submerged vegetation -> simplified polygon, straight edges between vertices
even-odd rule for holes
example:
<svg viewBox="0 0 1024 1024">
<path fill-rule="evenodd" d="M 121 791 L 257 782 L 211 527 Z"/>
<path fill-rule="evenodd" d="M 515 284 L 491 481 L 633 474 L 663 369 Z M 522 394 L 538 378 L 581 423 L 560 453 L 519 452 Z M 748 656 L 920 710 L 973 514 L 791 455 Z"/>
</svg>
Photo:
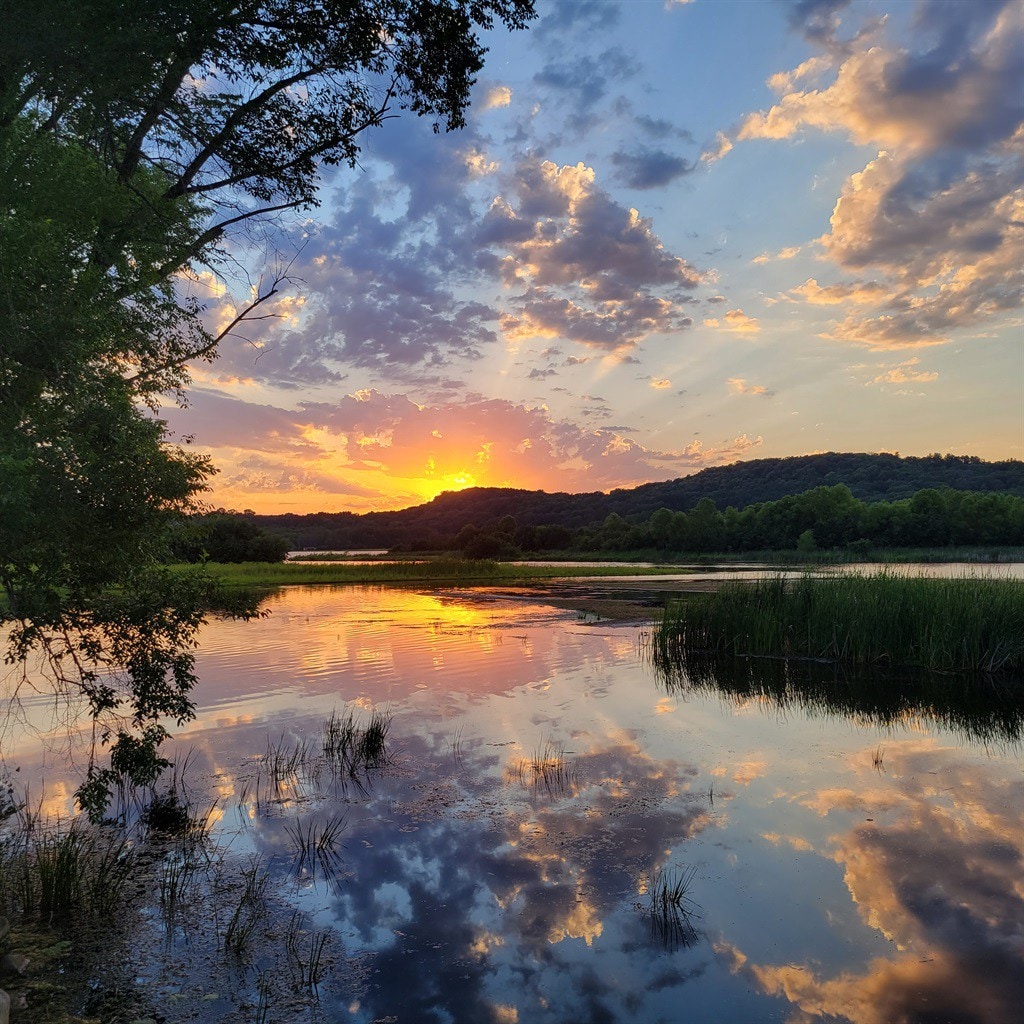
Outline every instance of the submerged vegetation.
<svg viewBox="0 0 1024 1024">
<path fill-rule="evenodd" d="M 792 582 L 776 576 L 748 584 L 730 583 L 709 595 L 670 604 L 654 637 L 655 659 L 667 666 L 686 660 L 686 652 L 707 652 L 719 655 L 823 659 L 856 666 L 908 666 L 948 672 L 1024 672 L 1024 581 L 968 578 L 929 579 L 884 572 L 870 576 L 802 577 Z"/>
</svg>

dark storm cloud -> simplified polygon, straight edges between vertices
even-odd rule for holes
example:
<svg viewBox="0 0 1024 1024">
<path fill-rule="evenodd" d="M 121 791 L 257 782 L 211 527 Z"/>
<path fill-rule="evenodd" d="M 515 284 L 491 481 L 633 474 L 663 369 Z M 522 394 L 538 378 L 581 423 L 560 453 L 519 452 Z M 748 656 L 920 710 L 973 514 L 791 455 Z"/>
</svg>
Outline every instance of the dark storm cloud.
<svg viewBox="0 0 1024 1024">
<path fill-rule="evenodd" d="M 671 154 L 662 150 L 642 148 L 632 153 L 617 151 L 611 155 L 611 160 L 617 169 L 616 179 L 626 186 L 641 190 L 663 186 L 692 172 L 696 165 L 677 155 Z"/>
</svg>

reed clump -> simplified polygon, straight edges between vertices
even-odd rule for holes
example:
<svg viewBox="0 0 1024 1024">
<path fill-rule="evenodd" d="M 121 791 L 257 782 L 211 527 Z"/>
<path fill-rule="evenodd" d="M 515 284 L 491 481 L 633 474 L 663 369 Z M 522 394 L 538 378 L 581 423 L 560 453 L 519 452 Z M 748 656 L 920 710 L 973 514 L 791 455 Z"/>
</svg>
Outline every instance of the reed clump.
<svg viewBox="0 0 1024 1024">
<path fill-rule="evenodd" d="M 80 920 L 108 917 L 116 913 L 126 896 L 126 890 L 135 870 L 135 855 L 130 843 L 124 836 L 74 821 L 69 825 L 58 824 L 49 829 L 35 823 L 19 835 L 0 840 L 0 910 L 49 925 L 62 925 Z"/>
<path fill-rule="evenodd" d="M 648 890 L 648 902 L 635 904 L 650 924 L 652 934 L 667 951 L 693 946 L 700 939 L 692 920 L 700 917 L 698 906 L 691 895 L 696 868 L 692 866 L 684 868 L 669 868 L 655 872 Z"/>
<path fill-rule="evenodd" d="M 1024 673 L 1024 581 L 974 578 L 935 579 L 884 572 L 866 576 L 843 575 L 785 580 L 781 576 L 724 586 L 715 593 L 670 605 L 653 639 L 655 660 L 667 665 L 679 660 L 684 651 L 704 651 L 730 656 L 746 655 L 822 659 L 859 666 L 894 665 L 949 672 Z"/>
</svg>

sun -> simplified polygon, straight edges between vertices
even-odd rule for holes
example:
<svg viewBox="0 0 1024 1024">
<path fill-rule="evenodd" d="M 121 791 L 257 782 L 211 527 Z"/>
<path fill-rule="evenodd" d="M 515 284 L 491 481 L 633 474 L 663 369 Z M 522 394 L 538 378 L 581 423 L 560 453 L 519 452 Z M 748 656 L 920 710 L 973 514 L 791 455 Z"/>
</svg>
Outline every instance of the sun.
<svg viewBox="0 0 1024 1024">
<path fill-rule="evenodd" d="M 444 492 L 460 491 L 475 486 L 477 482 L 476 477 L 467 471 L 447 473 L 438 476 L 431 476 L 417 480 L 414 485 L 417 492 L 421 494 L 426 501 L 432 500 Z"/>
</svg>

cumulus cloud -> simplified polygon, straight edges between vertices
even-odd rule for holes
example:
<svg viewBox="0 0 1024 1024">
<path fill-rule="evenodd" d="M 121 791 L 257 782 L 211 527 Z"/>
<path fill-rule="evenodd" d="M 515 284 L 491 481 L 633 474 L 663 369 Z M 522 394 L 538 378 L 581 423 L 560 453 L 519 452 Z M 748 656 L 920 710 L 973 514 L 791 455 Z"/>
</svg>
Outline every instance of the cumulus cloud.
<svg viewBox="0 0 1024 1024">
<path fill-rule="evenodd" d="M 873 304 L 885 298 L 889 293 L 889 288 L 877 282 L 850 283 L 846 282 L 825 286 L 820 285 L 816 279 L 810 277 L 802 284 L 791 289 L 788 294 L 813 305 Z"/>
<path fill-rule="evenodd" d="M 1020 254 L 1024 247 L 1024 98 L 1019 85 L 1024 67 L 1024 8 L 1014 2 L 979 4 L 921 3 L 916 15 L 917 50 L 883 45 L 834 47 L 835 28 L 845 4 L 808 0 L 793 7 L 793 18 L 830 51 L 770 80 L 781 99 L 770 109 L 747 116 L 734 139 L 788 139 L 807 129 L 845 133 L 853 142 L 879 147 L 878 155 L 846 182 L 833 210 L 829 230 L 819 241 L 824 256 L 846 274 L 871 272 L 870 280 L 820 284 L 813 278 L 788 293 L 811 303 L 846 306 L 850 311 L 827 332 L 828 337 L 878 350 L 944 343 L 957 331 L 970 331 L 1018 310 L 1024 290 Z"/>
<path fill-rule="evenodd" d="M 760 324 L 758 320 L 745 314 L 741 309 L 734 309 L 728 311 L 720 317 L 704 319 L 704 325 L 713 328 L 733 333 L 748 334 L 755 334 L 760 332 Z"/>
<path fill-rule="evenodd" d="M 568 107 L 567 127 L 573 131 L 585 131 L 598 118 L 606 116 L 607 111 L 599 108 L 606 106 L 609 93 L 612 87 L 635 76 L 642 66 L 638 60 L 619 47 L 611 47 L 598 54 L 582 54 L 569 58 L 563 50 L 533 77 L 534 84 L 557 94 L 558 102 Z"/>
<path fill-rule="evenodd" d="M 654 232 L 652 222 L 637 211 L 619 204 L 597 185 L 594 170 L 583 164 L 560 166 L 550 162 L 522 162 L 508 182 L 509 198 L 496 197 L 477 235 L 478 244 L 504 253 L 498 266 L 507 286 L 521 289 L 499 321 L 504 334 L 511 340 L 558 337 L 609 350 L 632 348 L 653 333 L 676 331 L 693 323 L 681 308 L 701 279 L 700 273 L 683 259 L 668 252 Z"/>
<path fill-rule="evenodd" d="M 802 246 L 785 247 L 774 254 L 763 253 L 751 260 L 755 264 L 763 264 L 775 261 L 780 261 L 792 259 L 802 251 Z"/>
<path fill-rule="evenodd" d="M 937 380 L 939 376 L 937 372 L 913 369 L 919 364 L 920 360 L 916 357 L 891 365 L 880 374 L 867 381 L 868 385 L 899 384 L 914 384 L 931 383 Z"/>
<path fill-rule="evenodd" d="M 726 134 L 720 131 L 716 135 L 714 142 L 705 147 L 700 157 L 701 163 L 713 163 L 727 155 L 733 148 L 733 144 Z"/>
<path fill-rule="evenodd" d="M 631 122 L 633 126 L 652 138 L 659 139 L 674 137 L 687 142 L 694 142 L 693 136 L 691 132 L 678 126 L 663 118 L 654 118 L 646 114 L 635 114 Z"/>
<path fill-rule="evenodd" d="M 618 5 L 609 3 L 605 0 L 561 0 L 556 4 L 549 5 L 546 14 L 535 27 L 531 29 L 532 34 L 544 45 L 562 42 L 564 33 L 579 35 L 590 33 L 598 33 L 611 28 L 619 21 L 621 14 Z"/>
<path fill-rule="evenodd" d="M 740 140 L 756 138 L 787 139 L 804 128 L 846 132 L 855 142 L 926 153 L 947 146 L 975 150 L 1011 136 L 1022 118 L 1019 79 L 1022 41 L 1020 5 L 1012 2 L 1005 4 L 974 4 L 979 16 L 968 38 L 943 39 L 940 45 L 924 52 L 875 46 L 852 53 L 840 66 L 833 82 L 824 88 L 793 89 L 768 111 L 751 114 L 744 120 L 736 137 Z M 930 16 L 941 32 L 943 20 L 955 16 L 956 3 L 933 7 Z M 829 65 L 819 62 L 807 70 L 822 71 Z"/>
<path fill-rule="evenodd" d="M 479 104 L 479 109 L 484 111 L 496 108 L 509 107 L 512 97 L 512 91 L 510 87 L 503 85 L 494 85 L 487 89 L 482 100 Z"/>
</svg>

